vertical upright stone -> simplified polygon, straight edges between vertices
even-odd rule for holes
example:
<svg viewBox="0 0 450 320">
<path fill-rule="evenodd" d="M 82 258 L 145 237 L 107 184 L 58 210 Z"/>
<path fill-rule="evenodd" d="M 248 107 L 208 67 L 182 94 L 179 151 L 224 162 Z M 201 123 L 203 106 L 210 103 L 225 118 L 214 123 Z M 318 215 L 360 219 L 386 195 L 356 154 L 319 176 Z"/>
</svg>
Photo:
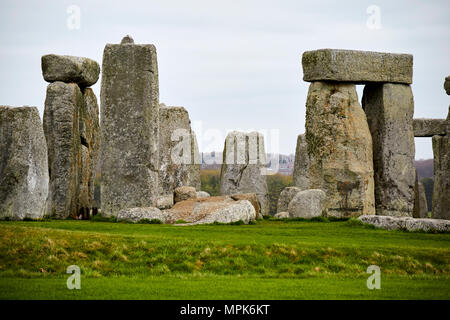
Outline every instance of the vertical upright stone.
<svg viewBox="0 0 450 320">
<path fill-rule="evenodd" d="M 120 44 L 107 44 L 104 49 L 102 73 L 101 94 L 101 145 L 102 173 L 101 196 L 102 213 L 106 216 L 116 216 L 121 209 L 129 207 L 145 207 L 152 206 L 159 192 L 158 183 L 159 177 L 159 155 L 158 151 L 159 137 L 159 95 L 157 59 L 155 46 L 148 44 L 141 45 L 135 44 L 129 37 Z"/>
<path fill-rule="evenodd" d="M 376 211 L 377 215 L 400 216 L 412 216 L 414 201 L 415 168 L 414 163 L 415 148 L 414 143 L 413 120 L 414 106 L 412 90 L 409 85 L 388 83 L 384 84 L 367 84 L 364 89 L 362 104 L 366 113 L 373 142 L 373 146 Z"/>
<path fill-rule="evenodd" d="M 437 135 L 432 137 L 432 141 L 434 158 L 434 183 L 432 203 L 432 214 L 434 219 L 450 219 L 450 137 L 448 134 L 444 136 L 439 136 Z"/>
<path fill-rule="evenodd" d="M 243 193 L 255 193 L 260 203 L 261 210 L 261 214 L 265 215 L 269 214 L 269 208 L 268 193 L 266 177 L 266 158 L 263 135 L 257 132 L 248 133 L 233 131 L 227 135 L 224 147 L 220 179 L 220 195 L 229 195 Z"/>
<path fill-rule="evenodd" d="M 100 136 L 99 119 L 99 111 L 96 97 L 92 89 L 86 88 L 82 90 L 83 96 L 83 103 L 80 109 L 79 116 L 79 124 L 81 148 L 81 162 L 79 176 L 80 189 L 79 200 L 79 207 L 85 210 L 94 207 L 94 181 L 96 172 L 96 168 L 98 160 Z"/>
<path fill-rule="evenodd" d="M 189 116 L 187 110 L 182 107 L 168 107 L 161 103 L 160 108 L 160 173 L 160 187 L 162 194 L 172 194 L 175 188 L 183 186 L 190 186 L 200 190 L 200 173 L 199 154 L 198 147 L 195 135 L 191 129 Z"/>
<path fill-rule="evenodd" d="M 58 218 L 66 218 L 70 216 L 77 216 L 79 207 L 78 198 L 80 187 L 79 182 L 79 178 L 81 159 L 81 147 L 79 127 L 79 111 L 84 102 L 82 93 L 76 83 L 65 83 L 57 81 L 48 85 L 46 95 L 43 125 L 47 143 L 48 155 L 49 177 L 50 179 L 47 211 L 49 215 Z"/>
<path fill-rule="evenodd" d="M 293 180 L 294 186 L 298 187 L 303 190 L 309 189 L 309 167 L 311 162 L 310 157 L 308 153 L 307 143 L 305 134 L 300 134 L 297 138 L 297 142 L 296 149 L 294 166 L 293 175 Z"/>
<path fill-rule="evenodd" d="M 365 114 L 358 101 L 355 85 L 316 81 L 310 84 L 306 106 L 306 136 L 308 153 L 311 157 L 309 172 L 309 188 L 325 190 L 327 196 L 325 203 L 329 216 L 344 217 L 357 216 L 363 214 L 374 214 L 374 185 L 373 174 L 372 141 Z"/>
<path fill-rule="evenodd" d="M 47 147 L 37 107 L 23 107 L 13 108 L 5 106 L 0 106 L 0 219 L 20 220 L 26 218 L 38 219 L 44 217 L 48 188 L 48 180 Z"/>
<path fill-rule="evenodd" d="M 416 218 L 428 218 L 428 210 L 426 197 L 424 185 L 419 181 L 418 180 L 418 175 L 416 170 L 415 181 L 414 195 L 415 194 L 414 202 L 413 217 Z"/>
</svg>

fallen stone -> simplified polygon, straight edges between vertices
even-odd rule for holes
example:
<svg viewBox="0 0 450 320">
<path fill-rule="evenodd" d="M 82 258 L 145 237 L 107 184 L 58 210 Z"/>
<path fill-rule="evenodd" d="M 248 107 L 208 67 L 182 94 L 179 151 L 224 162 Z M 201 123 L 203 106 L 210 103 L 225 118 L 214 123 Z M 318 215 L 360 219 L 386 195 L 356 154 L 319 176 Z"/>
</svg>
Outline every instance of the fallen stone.
<svg viewBox="0 0 450 320">
<path fill-rule="evenodd" d="M 319 81 L 329 81 L 350 82 L 360 84 L 375 82 L 382 82 L 412 84 L 413 70 L 413 56 L 409 54 L 399 54 L 349 50 L 333 49 L 319 49 L 321 50 L 308 51 L 304 52 L 302 58 L 303 74 L 303 80 L 308 82 Z"/>
<path fill-rule="evenodd" d="M 48 191 L 48 185 L 49 179 L 48 174 L 47 151 L 46 141 L 38 111 L 36 107 L 16 107 L 0 106 L 0 219 L 21 220 L 25 218 L 36 219 L 42 218 L 45 214 L 45 208 Z"/>
<path fill-rule="evenodd" d="M 156 48 L 152 45 L 127 44 L 106 44 L 103 57 L 101 93 L 101 142 L 100 151 L 102 180 L 101 185 L 101 202 L 103 216 L 116 216 L 122 208 L 153 206 L 155 198 L 161 194 L 159 184 L 159 93 Z"/>
<path fill-rule="evenodd" d="M 412 216 L 414 200 L 415 168 L 414 164 L 415 150 L 413 124 L 414 103 L 411 86 L 402 84 L 371 84 L 365 86 L 362 101 L 372 137 L 373 145 L 376 210 L 376 215 L 401 216 Z"/>
<path fill-rule="evenodd" d="M 435 219 L 450 219 L 450 135 L 444 136 L 433 136 L 432 141 L 434 160 L 434 183 L 432 205 L 432 217 Z"/>
<path fill-rule="evenodd" d="M 290 218 L 290 216 L 288 212 L 284 211 L 283 212 L 279 212 L 274 215 L 275 218 L 279 219 L 283 219 Z"/>
<path fill-rule="evenodd" d="M 195 188 L 193 187 L 185 186 L 181 186 L 183 187 L 179 187 L 175 188 L 174 193 L 174 201 L 175 203 L 186 200 L 190 199 L 194 199 L 197 197 Z"/>
<path fill-rule="evenodd" d="M 417 169 L 416 171 L 416 175 L 414 191 L 414 202 L 413 215 L 411 215 L 415 218 L 428 218 L 428 209 L 425 191 L 424 185 L 419 181 L 418 182 L 418 178 Z"/>
<path fill-rule="evenodd" d="M 240 200 L 248 200 L 253 206 L 255 210 L 256 216 L 257 220 L 258 219 L 262 218 L 261 211 L 261 209 L 258 197 L 257 196 L 255 193 L 246 193 L 244 194 L 237 194 L 231 195 L 231 197 L 232 199 L 237 201 Z"/>
<path fill-rule="evenodd" d="M 248 133 L 233 131 L 228 134 L 226 138 L 223 154 L 223 160 L 220 179 L 220 195 L 227 195 L 245 193 L 256 193 L 261 207 L 261 215 L 269 215 L 269 206 L 266 176 L 266 155 L 264 149 L 264 138 L 262 134 L 256 132 Z"/>
<path fill-rule="evenodd" d="M 200 191 L 196 192 L 197 199 L 198 198 L 205 198 L 210 197 L 210 194 L 207 192 L 203 191 Z"/>
<path fill-rule="evenodd" d="M 79 126 L 79 111 L 84 103 L 82 93 L 79 88 L 75 83 L 66 83 L 57 81 L 48 85 L 45 103 L 43 126 L 47 144 L 48 153 L 49 191 L 47 203 L 47 214 L 53 217 L 63 219 L 71 216 L 74 217 L 78 216 L 79 210 L 80 175 L 81 171 L 82 153 Z"/>
<path fill-rule="evenodd" d="M 450 96 L 450 76 L 447 76 L 445 79 L 444 84 L 444 88 L 448 96 L 449 94 Z"/>
<path fill-rule="evenodd" d="M 199 224 L 208 224 L 216 222 L 223 223 L 228 223 L 240 221 L 247 223 L 256 219 L 256 213 L 252 204 L 247 200 L 234 201 L 230 196 L 220 196 L 218 197 L 213 197 L 197 199 L 190 199 L 176 203 L 172 208 L 164 211 L 171 217 L 167 220 L 167 223 L 174 223 L 181 220 L 187 224 L 184 225 Z"/>
<path fill-rule="evenodd" d="M 171 208 L 174 204 L 174 195 L 172 192 L 171 194 L 158 196 L 155 200 L 155 207 L 159 208 L 160 209 L 166 209 Z"/>
<path fill-rule="evenodd" d="M 307 142 L 305 134 L 298 135 L 296 149 L 294 166 L 293 175 L 293 180 L 294 186 L 296 186 L 303 190 L 309 189 L 309 170 L 311 159 L 308 153 Z"/>
<path fill-rule="evenodd" d="M 138 207 L 136 208 L 128 208 L 120 210 L 117 216 L 117 221 L 126 221 L 136 223 L 145 219 L 148 220 L 153 220 L 157 219 L 164 223 L 168 218 L 167 214 L 166 214 L 159 209 L 154 207 Z"/>
<path fill-rule="evenodd" d="M 358 219 L 364 223 L 370 224 L 381 229 L 392 230 L 422 231 L 448 232 L 450 227 L 450 220 L 430 219 L 417 219 L 409 217 L 396 217 L 388 216 L 368 215 L 360 216 Z"/>
<path fill-rule="evenodd" d="M 446 135 L 446 119 L 433 119 L 417 118 L 413 120 L 413 128 L 415 137 L 431 137 L 435 135 Z"/>
<path fill-rule="evenodd" d="M 321 189 L 327 194 L 325 206 L 328 210 L 328 215 L 341 218 L 369 214 L 375 214 L 374 202 L 374 189 L 372 145 L 372 140 L 365 114 L 358 101 L 355 85 L 326 82 L 313 82 L 310 86 L 306 106 L 306 140 L 311 161 L 309 171 L 309 188 L 314 189 Z"/>
<path fill-rule="evenodd" d="M 289 204 L 288 209 L 289 214 L 290 218 L 303 218 L 308 219 L 321 216 L 326 216 L 326 206 L 325 204 L 326 194 L 323 190 L 315 189 L 311 189 L 302 191 L 296 194 Z"/>
<path fill-rule="evenodd" d="M 160 155 L 160 168 L 159 172 L 161 193 L 172 193 L 176 187 L 183 186 L 191 186 L 198 190 L 201 188 L 200 175 L 200 165 L 197 141 L 194 133 L 191 129 L 189 115 L 185 108 L 181 107 L 168 107 L 160 103 L 160 128 L 159 133 Z"/>
<path fill-rule="evenodd" d="M 296 187 L 285 187 L 280 194 L 277 205 L 277 212 L 289 211 L 288 210 L 288 208 L 289 204 L 296 194 L 305 189 L 303 189 Z"/>
<path fill-rule="evenodd" d="M 50 82 L 60 81 L 68 83 L 76 83 L 82 87 L 86 87 L 91 86 L 96 83 L 99 77 L 100 69 L 99 64 L 95 61 L 87 58 L 64 55 L 49 54 L 42 56 L 41 63 L 42 70 L 45 81 Z"/>
</svg>

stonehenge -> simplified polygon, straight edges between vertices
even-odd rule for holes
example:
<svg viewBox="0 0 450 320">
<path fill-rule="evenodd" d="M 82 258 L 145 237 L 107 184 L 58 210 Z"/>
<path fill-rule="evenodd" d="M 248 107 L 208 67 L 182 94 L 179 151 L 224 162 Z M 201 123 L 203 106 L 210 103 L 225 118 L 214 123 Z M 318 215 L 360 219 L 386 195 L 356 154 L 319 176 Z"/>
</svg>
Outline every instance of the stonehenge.
<svg viewBox="0 0 450 320">
<path fill-rule="evenodd" d="M 326 191 L 326 208 L 329 216 L 344 217 L 364 215 L 413 216 L 415 173 L 414 164 L 414 130 L 427 134 L 420 124 L 413 126 L 414 103 L 411 88 L 413 59 L 412 55 L 346 50 L 322 49 L 304 52 L 302 57 L 303 77 L 305 81 L 311 82 L 306 105 L 306 148 L 302 138 L 298 138 L 294 172 L 294 185 L 301 188 L 305 187 L 304 181 L 308 180 L 308 188 L 316 188 Z M 362 109 L 358 101 L 355 84 L 365 84 L 362 100 Z M 305 159 L 309 160 L 309 169 L 305 164 Z"/>
<path fill-rule="evenodd" d="M 59 219 L 88 218 L 94 210 L 94 181 L 98 167 L 101 171 L 101 212 L 104 216 L 132 222 L 157 219 L 164 223 L 181 224 L 248 222 L 269 214 L 269 193 L 266 177 L 268 173 L 263 134 L 256 132 L 230 131 L 225 139 L 219 185 L 219 196 L 212 196 L 201 190 L 199 146 L 187 109 L 180 106 L 167 106 L 159 101 L 159 85 L 156 47 L 151 44 L 135 44 L 131 36 L 125 36 L 119 44 L 107 44 L 103 52 L 100 106 L 91 87 L 99 80 L 100 65 L 89 58 L 50 54 L 41 57 L 42 76 L 48 83 L 42 124 L 36 107 L 0 107 L 0 219 L 38 219 L 47 216 Z M 332 49 L 305 51 L 302 56 L 303 80 L 310 82 L 306 103 L 305 133 L 297 136 L 292 185 L 279 194 L 276 218 L 312 218 L 321 216 L 343 218 L 363 216 L 362 221 L 394 228 L 419 229 L 435 228 L 435 221 L 424 222 L 428 212 L 423 184 L 418 179 L 414 164 L 414 137 L 428 137 L 432 139 L 434 159 L 434 186 L 432 204 L 432 219 L 450 219 L 450 108 L 446 119 L 413 118 L 414 104 L 412 89 L 413 55 Z M 360 103 L 356 89 L 357 84 L 365 85 Z M 450 95 L 450 78 L 445 77 L 444 90 Z"/>
<path fill-rule="evenodd" d="M 248 133 L 233 131 L 228 134 L 225 141 L 223 155 L 223 161 L 220 176 L 220 195 L 230 195 L 238 193 L 255 193 L 259 199 L 262 215 L 266 215 L 269 213 L 268 192 L 265 172 L 266 162 L 266 158 L 263 135 L 257 132 Z"/>
<path fill-rule="evenodd" d="M 38 219 L 44 217 L 49 182 L 47 158 L 47 148 L 44 133 L 37 107 L 18 107 L 0 106 L 0 219 L 19 220 L 28 219 Z"/>
<path fill-rule="evenodd" d="M 88 218 L 90 212 L 93 208 L 95 168 L 98 160 L 99 138 L 99 111 L 96 97 L 91 88 L 86 87 L 93 84 L 98 80 L 100 69 L 98 63 L 88 58 L 52 55 L 43 55 L 41 62 L 44 79 L 50 83 L 47 88 L 43 122 L 43 126 L 47 144 L 49 180 L 50 178 L 47 205 L 47 214 L 52 217 L 60 218 L 75 217 Z"/>
</svg>

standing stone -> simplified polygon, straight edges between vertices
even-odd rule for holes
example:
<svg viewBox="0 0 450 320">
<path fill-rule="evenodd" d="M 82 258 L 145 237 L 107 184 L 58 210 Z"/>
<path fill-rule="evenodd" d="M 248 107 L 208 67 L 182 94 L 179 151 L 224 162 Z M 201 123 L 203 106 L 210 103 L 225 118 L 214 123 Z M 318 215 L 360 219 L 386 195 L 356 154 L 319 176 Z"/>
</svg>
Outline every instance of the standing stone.
<svg viewBox="0 0 450 320">
<path fill-rule="evenodd" d="M 424 185 L 419 181 L 418 182 L 418 178 L 417 169 L 416 172 L 415 186 L 414 190 L 415 196 L 414 202 L 413 217 L 416 218 L 428 218 L 428 210 L 426 197 Z"/>
<path fill-rule="evenodd" d="M 221 169 L 220 182 L 220 195 L 230 195 L 240 193 L 255 193 L 260 203 L 261 211 L 262 215 L 269 215 L 269 206 L 266 176 L 266 158 L 263 135 L 257 132 L 248 133 L 233 131 L 228 134 L 226 138 L 223 154 L 223 161 Z"/>
<path fill-rule="evenodd" d="M 79 181 L 80 167 L 82 155 L 79 125 L 79 111 L 84 103 L 82 93 L 77 84 L 73 83 L 53 82 L 47 88 L 47 93 L 45 103 L 44 117 L 43 126 L 47 143 L 49 176 L 50 179 L 47 212 L 50 216 L 58 218 L 65 218 L 78 215 L 78 199 L 80 187 Z"/>
<path fill-rule="evenodd" d="M 302 57 L 303 75 L 304 81 L 333 81 L 359 83 L 381 82 L 400 83 L 411 84 L 413 71 L 413 56 L 409 54 L 399 54 L 336 49 L 321 49 L 317 50 L 304 52 Z"/>
<path fill-rule="evenodd" d="M 432 203 L 432 214 L 434 219 L 450 219 L 450 135 L 442 136 L 436 136 L 438 135 L 432 137 L 432 141 L 434 158 L 434 185 Z"/>
<path fill-rule="evenodd" d="M 297 140 L 296 150 L 293 174 L 293 180 L 294 186 L 296 186 L 303 190 L 309 189 L 309 168 L 311 160 L 308 152 L 307 144 L 305 134 L 299 134 Z"/>
<path fill-rule="evenodd" d="M 148 44 L 140 45 L 127 42 L 123 44 L 106 44 L 103 57 L 101 92 L 101 156 L 102 161 L 101 170 L 102 174 L 101 195 L 102 214 L 106 216 L 116 216 L 121 209 L 136 207 L 152 207 L 159 193 L 158 181 L 159 177 L 159 92 L 157 59 L 155 46 Z"/>
<path fill-rule="evenodd" d="M 194 132 L 191 130 L 189 116 L 187 110 L 182 107 L 166 107 L 163 103 L 160 106 L 160 129 L 159 133 L 160 153 L 160 181 L 159 181 L 162 194 L 172 194 L 175 188 L 183 186 L 193 186 L 196 190 L 200 190 L 200 171 L 199 154 L 197 142 Z"/>
<path fill-rule="evenodd" d="M 413 119 L 414 108 L 413 95 L 409 85 L 386 83 L 388 84 L 370 84 L 365 86 L 362 102 L 367 118 L 373 141 L 373 151 L 375 175 L 375 187 L 376 215 L 401 216 L 412 216 L 414 200 L 415 169 L 414 164 L 415 149 L 414 142 Z"/>
<path fill-rule="evenodd" d="M 99 111 L 96 97 L 92 89 L 86 88 L 82 90 L 83 96 L 83 103 L 80 109 L 79 116 L 79 124 L 81 148 L 81 166 L 79 174 L 80 191 L 79 198 L 79 208 L 84 208 L 84 210 L 94 207 L 94 183 L 96 172 L 96 168 L 98 160 L 100 136 L 99 120 Z"/>
<path fill-rule="evenodd" d="M 306 136 L 308 152 L 311 157 L 309 173 L 309 188 L 325 190 L 326 194 L 325 206 L 328 210 L 328 215 L 339 217 L 348 217 L 375 213 L 374 204 L 374 184 L 373 173 L 372 140 L 365 115 L 358 101 L 355 85 L 326 82 L 313 82 L 310 86 L 306 106 Z"/>
<path fill-rule="evenodd" d="M 47 147 L 37 107 L 23 107 L 13 108 L 5 106 L 0 106 L 0 219 L 20 220 L 26 218 L 38 219 L 45 215 L 45 206 L 48 193 L 48 180 Z"/>
</svg>

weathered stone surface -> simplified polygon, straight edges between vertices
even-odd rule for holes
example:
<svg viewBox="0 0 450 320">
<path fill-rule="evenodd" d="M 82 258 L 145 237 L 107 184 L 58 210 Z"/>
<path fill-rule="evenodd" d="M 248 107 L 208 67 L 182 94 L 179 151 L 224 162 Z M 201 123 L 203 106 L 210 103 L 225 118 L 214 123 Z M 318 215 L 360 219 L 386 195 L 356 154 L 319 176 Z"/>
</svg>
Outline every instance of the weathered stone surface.
<svg viewBox="0 0 450 320">
<path fill-rule="evenodd" d="M 121 41 L 121 44 L 134 44 L 134 40 L 130 35 L 126 35 Z"/>
<path fill-rule="evenodd" d="M 155 199 L 160 193 L 159 186 L 159 101 L 158 72 L 156 50 L 153 45 L 140 45 L 127 43 L 122 45 L 112 44 L 107 44 L 104 49 L 102 73 L 101 96 L 101 147 L 100 152 L 102 161 L 101 170 L 102 174 L 101 197 L 102 213 L 106 216 L 115 216 L 122 208 L 137 207 L 148 207 L 153 205 Z"/>
<path fill-rule="evenodd" d="M 63 55 L 48 54 L 41 57 L 41 65 L 44 79 L 48 82 L 62 81 L 68 83 L 76 83 L 82 87 L 86 87 L 91 86 L 96 83 L 99 77 L 100 69 L 99 64 L 95 61 L 88 58 Z"/>
<path fill-rule="evenodd" d="M 174 195 L 172 192 L 171 194 L 158 196 L 155 200 L 155 207 L 159 208 L 160 209 L 166 209 L 171 208 L 174 204 Z"/>
<path fill-rule="evenodd" d="M 413 128 L 415 137 L 431 137 L 435 135 L 446 135 L 446 119 L 431 119 L 421 118 L 417 118 L 413 120 Z"/>
<path fill-rule="evenodd" d="M 231 197 L 232 199 L 237 201 L 240 200 L 248 200 L 253 206 L 255 210 L 256 216 L 257 220 L 258 219 L 262 218 L 261 212 L 261 208 L 258 197 L 257 196 L 255 193 L 246 193 L 244 194 L 237 194 L 231 195 Z"/>
<path fill-rule="evenodd" d="M 20 107 L 14 108 L 0 105 L 0 219 L 20 220 L 26 218 L 38 219 L 44 216 L 49 183 L 47 157 L 47 148 L 44 134 L 37 107 Z"/>
<path fill-rule="evenodd" d="M 163 193 L 168 193 L 173 192 L 174 188 L 181 186 L 191 186 L 199 190 L 201 186 L 200 177 L 200 169 L 199 152 L 196 138 L 194 133 L 191 129 L 189 115 L 185 108 L 181 107 L 166 107 L 163 103 L 160 106 L 160 129 L 159 133 L 160 155 L 160 187 Z"/>
<path fill-rule="evenodd" d="M 327 196 L 323 190 L 315 189 L 311 189 L 298 192 L 290 202 L 288 206 L 288 210 L 290 218 L 304 218 L 309 219 L 314 217 L 318 217 L 323 215 L 326 216 L 326 202 L 325 200 Z"/>
<path fill-rule="evenodd" d="M 417 219 L 409 217 L 394 217 L 388 216 L 368 215 L 360 216 L 358 219 L 364 223 L 370 224 L 376 227 L 388 230 L 396 230 L 419 231 L 427 231 L 444 232 L 448 232 L 450 227 L 450 220 L 430 219 Z"/>
<path fill-rule="evenodd" d="M 296 149 L 294 166 L 293 175 L 293 184 L 303 190 L 309 189 L 309 168 L 311 160 L 308 153 L 307 142 L 305 134 L 298 135 Z"/>
<path fill-rule="evenodd" d="M 210 194 L 207 192 L 203 191 L 200 191 L 196 192 L 197 199 L 198 198 L 205 198 L 210 197 Z"/>
<path fill-rule="evenodd" d="M 164 223 L 168 219 L 168 215 L 159 209 L 155 207 L 138 207 L 136 208 L 128 208 L 120 210 L 117 216 L 117 221 L 126 221 L 135 223 L 140 221 L 144 219 L 148 220 L 152 220 L 157 219 Z"/>
<path fill-rule="evenodd" d="M 434 184 L 432 204 L 432 216 L 436 219 L 450 219 L 450 135 L 444 136 L 433 136 L 432 140 L 434 160 Z"/>
<path fill-rule="evenodd" d="M 94 207 L 94 183 L 99 153 L 100 136 L 99 119 L 99 110 L 96 97 L 92 89 L 86 88 L 82 91 L 84 103 L 80 106 L 79 113 L 79 127 L 81 147 L 81 165 L 79 169 L 79 175 L 80 191 L 78 204 L 79 208 L 90 208 Z"/>
<path fill-rule="evenodd" d="M 284 211 L 283 212 L 279 212 L 274 215 L 275 218 L 279 219 L 283 219 L 290 218 L 290 216 L 288 212 Z"/>
<path fill-rule="evenodd" d="M 175 203 L 186 200 L 190 199 L 194 199 L 197 197 L 195 188 L 193 187 L 185 186 L 181 186 L 183 187 L 179 187 L 175 188 L 174 193 L 174 201 Z"/>
<path fill-rule="evenodd" d="M 256 219 L 256 213 L 252 204 L 247 200 L 234 201 L 230 196 L 220 196 L 218 197 L 213 197 L 197 199 L 190 199 L 176 203 L 171 209 L 163 211 L 170 217 L 165 223 L 174 223 L 181 220 L 190 224 L 205 224 L 217 222 L 224 223 L 229 223 L 241 220 L 245 223 L 247 223 Z"/>
<path fill-rule="evenodd" d="M 416 175 L 414 191 L 414 200 L 413 217 L 416 218 L 428 218 L 428 209 L 425 191 L 424 185 L 419 181 L 418 182 L 418 178 L 417 169 L 416 171 Z"/>
<path fill-rule="evenodd" d="M 242 193 L 256 193 L 261 207 L 261 215 L 269 215 L 269 207 L 266 177 L 266 155 L 264 149 L 264 138 L 262 134 L 255 132 L 248 133 L 233 131 L 227 135 L 223 153 L 223 161 L 221 169 L 220 184 L 220 195 L 228 195 Z"/>
<path fill-rule="evenodd" d="M 444 88 L 448 96 L 449 94 L 450 96 L 450 76 L 447 76 L 445 79 L 444 84 Z"/>
<path fill-rule="evenodd" d="M 413 72 L 413 56 L 409 54 L 398 54 L 335 49 L 319 49 L 321 50 L 308 51 L 304 52 L 302 57 L 303 75 L 303 81 L 334 81 L 360 83 L 379 82 L 400 83 L 411 84 Z"/>
<path fill-rule="evenodd" d="M 414 200 L 414 190 L 415 172 L 414 161 L 415 151 L 413 125 L 414 104 L 412 91 L 409 85 L 397 84 L 371 84 L 365 86 L 362 101 L 364 109 L 366 113 L 373 142 L 373 146 L 376 211 L 376 215 L 401 216 L 412 216 Z"/>
<path fill-rule="evenodd" d="M 343 217 L 357 216 L 363 214 L 374 214 L 374 184 L 373 173 L 372 140 L 364 112 L 359 104 L 355 86 L 350 84 L 339 84 L 327 82 L 312 82 L 309 89 L 306 107 L 306 138 L 311 161 L 309 172 L 309 187 L 313 189 L 320 189 L 325 191 L 327 195 L 325 206 L 330 216 Z"/>
<path fill-rule="evenodd" d="M 80 179 L 82 155 L 79 125 L 79 111 L 84 103 L 82 93 L 77 85 L 73 83 L 55 82 L 48 85 L 44 113 L 43 126 L 46 139 L 48 152 L 49 188 L 47 212 L 50 216 L 58 218 L 66 218 L 70 216 L 77 216 L 79 207 Z"/>
<path fill-rule="evenodd" d="M 277 212 L 289 211 L 288 210 L 288 208 L 289 204 L 296 194 L 305 189 L 304 189 L 297 187 L 287 187 L 282 190 L 278 199 L 277 208 Z"/>
</svg>

